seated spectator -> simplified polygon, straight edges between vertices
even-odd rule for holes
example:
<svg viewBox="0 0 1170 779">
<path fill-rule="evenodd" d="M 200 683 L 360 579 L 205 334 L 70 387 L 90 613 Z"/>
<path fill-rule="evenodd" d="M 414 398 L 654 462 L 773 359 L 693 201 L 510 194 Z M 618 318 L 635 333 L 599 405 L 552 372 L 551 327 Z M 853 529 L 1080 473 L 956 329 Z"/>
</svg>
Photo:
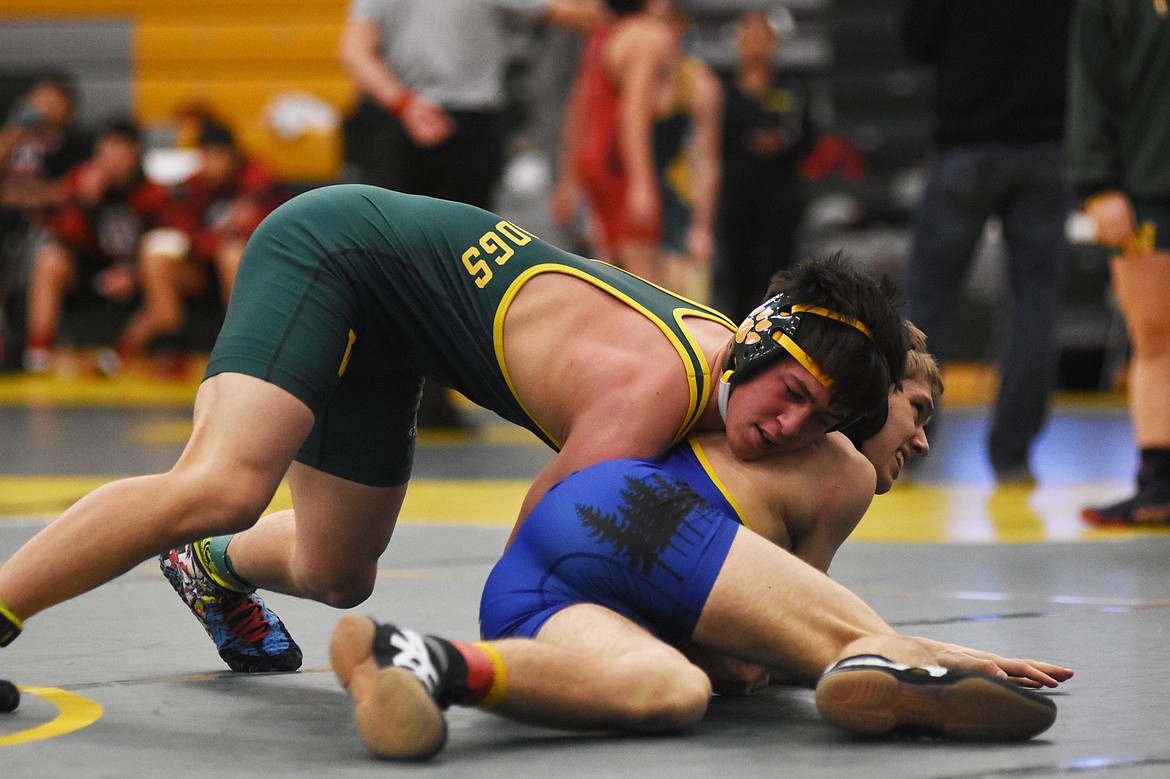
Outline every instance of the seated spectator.
<svg viewBox="0 0 1170 779">
<path fill-rule="evenodd" d="M 15 103 L 6 122 L 0 129 L 0 330 L 6 338 L 0 340 L 0 361 L 5 353 L 5 342 L 13 333 L 5 324 L 5 309 L 12 312 L 10 297 L 16 287 L 15 283 L 24 270 L 30 248 L 36 241 L 37 230 L 49 210 L 61 202 L 64 191 L 61 180 L 66 171 L 89 156 L 91 140 L 74 123 L 76 97 L 73 85 L 67 76 L 57 73 L 45 73 L 36 79 L 29 91 Z M 23 316 L 7 322 L 22 330 Z"/>
<path fill-rule="evenodd" d="M 160 185 L 147 180 L 142 170 L 142 146 L 138 127 L 126 121 L 114 121 L 99 131 L 91 158 L 69 170 L 65 176 L 63 202 L 52 213 L 47 222 L 48 235 L 33 254 L 27 299 L 27 332 L 23 366 L 32 373 L 47 371 L 66 301 L 99 298 L 128 303 L 136 292 L 136 267 L 140 256 L 165 255 L 179 259 L 186 255 L 195 227 L 186 210 Z M 116 368 L 113 352 L 106 350 L 98 362 L 104 371 Z"/>
<path fill-rule="evenodd" d="M 164 354 L 164 363 L 176 369 L 181 365 L 169 358 L 177 355 L 176 339 L 186 322 L 188 300 L 206 295 L 217 288 L 225 308 L 246 241 L 260 222 L 282 200 L 279 184 L 267 166 L 242 152 L 229 128 L 212 119 L 206 119 L 199 128 L 198 145 L 200 163 L 198 172 L 175 188 L 172 193 L 198 225 L 191 251 L 178 263 L 172 255 L 155 252 L 142 255 L 138 269 L 142 295 L 142 305 L 129 322 L 117 346 L 119 355 L 125 358 L 141 353 L 153 345 Z"/>
</svg>

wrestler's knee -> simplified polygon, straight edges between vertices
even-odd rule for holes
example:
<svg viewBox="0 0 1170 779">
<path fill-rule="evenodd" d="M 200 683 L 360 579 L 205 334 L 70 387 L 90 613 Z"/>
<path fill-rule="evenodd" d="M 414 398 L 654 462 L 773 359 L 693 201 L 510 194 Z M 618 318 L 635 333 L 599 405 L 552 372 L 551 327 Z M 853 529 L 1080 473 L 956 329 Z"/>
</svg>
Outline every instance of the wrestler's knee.
<svg viewBox="0 0 1170 779">
<path fill-rule="evenodd" d="M 252 527 L 270 502 L 275 489 L 261 481 L 242 476 L 232 477 L 216 468 L 193 468 L 177 467 L 164 476 L 164 490 L 180 508 L 177 514 L 177 528 L 184 537 L 196 537 L 240 532 Z"/>
<path fill-rule="evenodd" d="M 314 565 L 310 560 L 297 565 L 296 577 L 302 592 L 311 593 L 314 600 L 339 609 L 349 609 L 359 606 L 369 598 L 373 591 L 377 573 L 376 563 L 367 564 L 355 563 L 340 567 L 319 564 Z"/>
<path fill-rule="evenodd" d="M 654 731 L 665 731 L 685 729 L 697 723 L 704 716 L 712 691 L 710 681 L 703 671 L 680 657 L 664 662 L 659 658 L 654 662 L 638 662 L 630 666 L 629 693 L 624 699 L 625 715 L 631 724 L 642 729 Z"/>
</svg>

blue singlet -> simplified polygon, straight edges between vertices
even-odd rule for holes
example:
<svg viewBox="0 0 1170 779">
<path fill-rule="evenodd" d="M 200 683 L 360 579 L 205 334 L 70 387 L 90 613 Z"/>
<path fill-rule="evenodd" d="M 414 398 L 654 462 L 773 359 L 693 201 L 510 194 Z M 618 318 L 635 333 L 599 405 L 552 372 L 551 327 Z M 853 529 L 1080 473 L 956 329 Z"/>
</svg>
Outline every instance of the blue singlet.
<svg viewBox="0 0 1170 779">
<path fill-rule="evenodd" d="M 577 603 L 592 603 L 606 607 L 642 625 L 663 640 L 678 645 L 689 639 L 742 520 L 700 458 L 701 450 L 695 438 L 688 438 L 657 460 L 616 460 L 603 462 L 572 474 L 550 490 L 529 515 L 515 540 L 489 575 L 481 600 L 481 632 L 484 638 L 534 637 L 555 612 Z"/>
</svg>

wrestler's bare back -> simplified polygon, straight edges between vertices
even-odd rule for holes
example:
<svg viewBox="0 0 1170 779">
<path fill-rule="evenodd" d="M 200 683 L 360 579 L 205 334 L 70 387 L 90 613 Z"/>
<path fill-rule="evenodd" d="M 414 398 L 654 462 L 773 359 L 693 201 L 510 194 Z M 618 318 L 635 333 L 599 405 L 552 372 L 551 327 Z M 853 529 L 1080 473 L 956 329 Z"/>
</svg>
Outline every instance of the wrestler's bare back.
<svg viewBox="0 0 1170 779">
<path fill-rule="evenodd" d="M 534 497 L 571 472 L 606 459 L 622 457 L 653 457 L 665 451 L 677 436 L 691 408 L 690 384 L 681 356 L 660 328 L 642 313 L 586 281 L 562 273 L 543 273 L 528 281 L 512 301 L 503 323 L 504 359 L 514 387 L 522 403 L 543 428 L 562 444 L 561 453 L 541 476 L 525 504 L 525 513 L 534 503 Z M 683 320 L 693 339 L 706 358 L 709 374 L 708 391 L 719 374 L 719 367 L 732 333 L 726 326 L 697 316 Z M 695 429 L 722 429 L 716 404 L 698 399 L 704 410 Z"/>
</svg>

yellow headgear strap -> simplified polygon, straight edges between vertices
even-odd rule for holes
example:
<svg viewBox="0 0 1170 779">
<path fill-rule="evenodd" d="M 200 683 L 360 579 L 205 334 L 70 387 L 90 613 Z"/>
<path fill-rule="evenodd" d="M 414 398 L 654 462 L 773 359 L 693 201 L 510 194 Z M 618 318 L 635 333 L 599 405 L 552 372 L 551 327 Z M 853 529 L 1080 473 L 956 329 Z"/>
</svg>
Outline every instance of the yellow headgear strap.
<svg viewBox="0 0 1170 779">
<path fill-rule="evenodd" d="M 791 313 L 806 312 L 841 322 L 854 328 L 863 334 L 873 343 L 873 337 L 871 332 L 867 326 L 859 320 L 825 308 L 817 306 L 797 305 L 793 305 L 788 308 Z"/>
<path fill-rule="evenodd" d="M 834 385 L 833 378 L 824 373 L 814 360 L 794 341 L 787 335 L 780 331 L 773 331 L 771 338 L 783 348 L 815 378 L 826 389 L 831 391 Z"/>
</svg>

